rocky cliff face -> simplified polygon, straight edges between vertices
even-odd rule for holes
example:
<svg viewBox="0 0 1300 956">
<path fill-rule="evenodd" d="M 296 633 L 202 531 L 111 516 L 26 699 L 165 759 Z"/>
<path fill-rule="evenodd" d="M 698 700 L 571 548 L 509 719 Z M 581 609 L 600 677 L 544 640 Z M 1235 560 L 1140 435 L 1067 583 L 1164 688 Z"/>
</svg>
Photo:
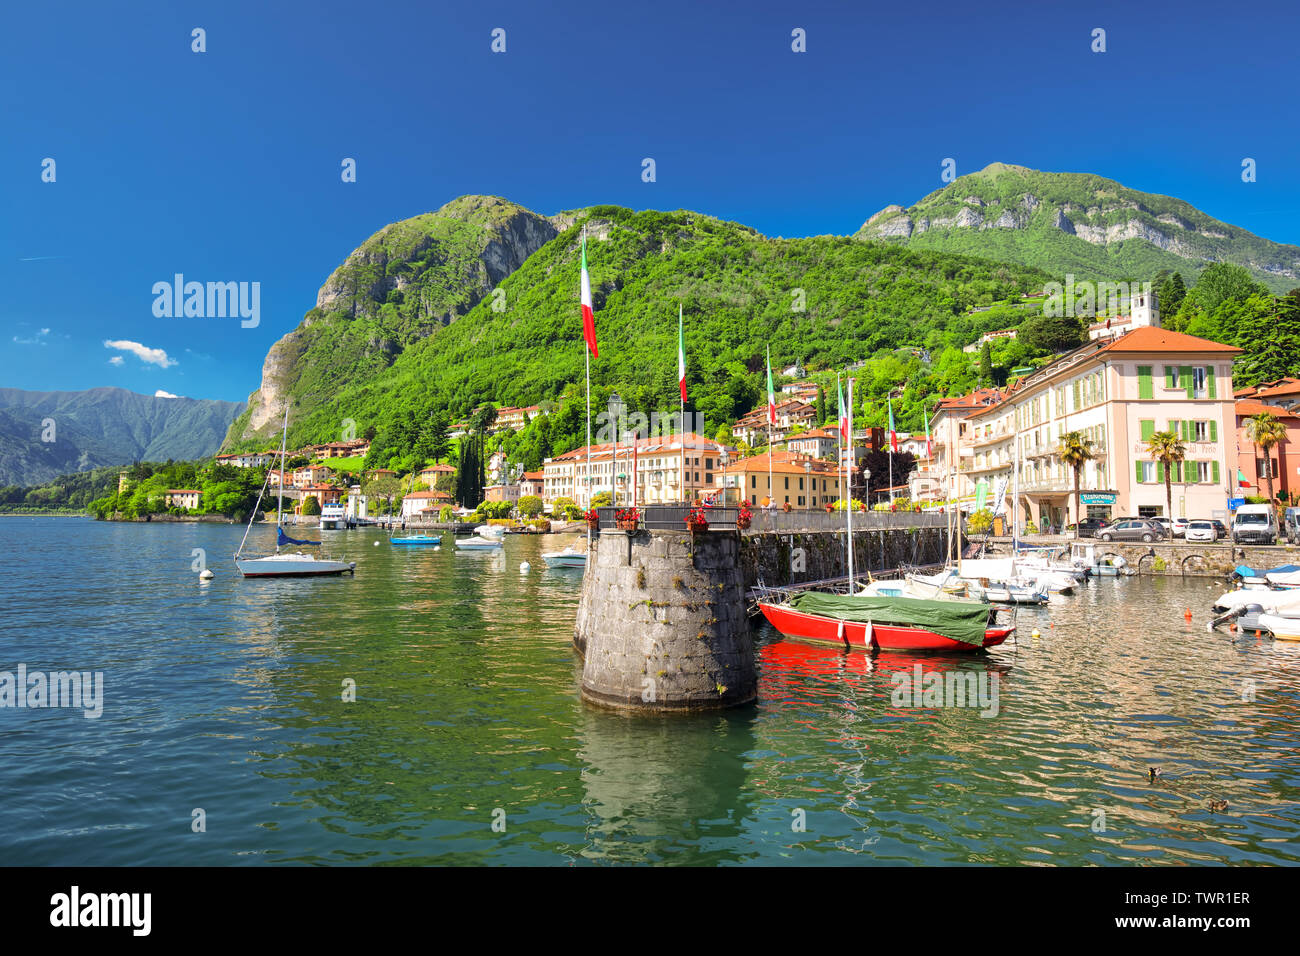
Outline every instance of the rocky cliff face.
<svg viewBox="0 0 1300 956">
<path fill-rule="evenodd" d="M 286 398 L 293 390 L 299 398 L 347 384 L 350 375 L 369 374 L 392 363 L 404 348 L 461 317 L 558 232 L 554 222 L 498 197 L 465 196 L 443 205 L 439 210 L 386 226 L 367 239 L 327 279 L 300 325 L 273 345 L 265 359 L 260 388 L 250 395 L 248 411 L 232 424 L 226 445 L 272 434 L 282 422 Z"/>
<path fill-rule="evenodd" d="M 1300 247 L 1271 242 L 1209 217 L 1182 200 L 1131 190 L 1114 181 L 1086 174 L 1047 173 L 997 162 L 976 173 L 964 176 L 908 208 L 891 204 L 869 218 L 856 235 L 860 238 L 891 240 L 946 251 L 983 254 L 1000 259 L 1010 258 L 1054 272 L 1069 270 L 1093 279 L 1122 279 L 1142 270 L 1181 269 L 1188 279 L 1211 263 L 1225 261 L 1243 265 L 1274 290 L 1285 291 L 1300 282 Z M 995 235 L 1005 229 L 1023 234 L 1013 238 Z"/>
</svg>

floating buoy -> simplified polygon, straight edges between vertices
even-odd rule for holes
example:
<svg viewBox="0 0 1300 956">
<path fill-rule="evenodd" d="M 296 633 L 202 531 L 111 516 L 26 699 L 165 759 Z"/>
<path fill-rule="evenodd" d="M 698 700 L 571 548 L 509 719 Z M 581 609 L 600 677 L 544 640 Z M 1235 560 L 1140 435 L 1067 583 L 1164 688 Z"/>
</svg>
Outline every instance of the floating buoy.
<svg viewBox="0 0 1300 956">
<path fill-rule="evenodd" d="M 375 546 L 379 546 L 380 544 L 379 540 L 372 543 Z"/>
<path fill-rule="evenodd" d="M 439 551 L 440 549 L 440 545 L 435 545 L 433 549 L 435 551 Z"/>
<path fill-rule="evenodd" d="M 1258 640 L 1261 636 L 1261 632 L 1259 628 L 1257 628 L 1256 627 L 1254 637 Z"/>
<path fill-rule="evenodd" d="M 1031 638 L 1037 639 L 1041 636 L 1039 631 L 1036 627 L 1031 633 Z"/>
<path fill-rule="evenodd" d="M 1185 609 L 1184 617 L 1185 621 L 1190 622 L 1192 619 L 1192 612 L 1190 608 Z"/>
<path fill-rule="evenodd" d="M 520 573 L 527 573 L 532 569 L 528 561 L 523 561 L 519 567 Z"/>
<path fill-rule="evenodd" d="M 210 569 L 205 569 L 199 573 L 199 578 L 203 580 L 209 580 L 215 577 L 214 572 Z"/>
</svg>

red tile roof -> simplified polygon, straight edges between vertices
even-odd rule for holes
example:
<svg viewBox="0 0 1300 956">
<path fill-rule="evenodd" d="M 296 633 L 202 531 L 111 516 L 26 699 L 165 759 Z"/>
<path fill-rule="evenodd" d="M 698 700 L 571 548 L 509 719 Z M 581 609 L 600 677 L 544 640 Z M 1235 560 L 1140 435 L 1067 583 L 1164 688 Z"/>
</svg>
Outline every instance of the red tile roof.
<svg viewBox="0 0 1300 956">
<path fill-rule="evenodd" d="M 1152 326 L 1142 326 L 1121 336 L 1113 342 L 1101 348 L 1098 352 L 1215 352 L 1227 354 L 1240 354 L 1243 350 L 1229 345 L 1171 330 Z"/>
<path fill-rule="evenodd" d="M 1248 398 L 1235 401 L 1235 414 L 1239 417 L 1247 417 L 1267 413 L 1279 418 L 1297 417 L 1297 413 L 1277 406 L 1270 405 L 1253 399 Z"/>
</svg>

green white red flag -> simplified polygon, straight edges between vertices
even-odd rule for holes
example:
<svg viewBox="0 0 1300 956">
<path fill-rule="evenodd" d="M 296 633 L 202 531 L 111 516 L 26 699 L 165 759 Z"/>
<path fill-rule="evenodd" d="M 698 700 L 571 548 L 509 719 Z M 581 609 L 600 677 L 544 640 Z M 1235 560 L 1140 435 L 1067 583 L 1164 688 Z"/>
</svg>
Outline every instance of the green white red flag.
<svg viewBox="0 0 1300 956">
<path fill-rule="evenodd" d="M 686 381 L 686 362 L 684 348 L 684 341 L 682 311 L 682 307 L 679 302 L 679 326 L 678 359 L 679 385 L 681 401 L 685 402 L 687 398 Z"/>
<path fill-rule="evenodd" d="M 581 307 L 584 339 L 593 357 L 598 357 L 590 281 L 587 267 L 585 233 L 582 242 L 581 267 Z"/>
<path fill-rule="evenodd" d="M 838 426 L 843 442 L 849 441 L 848 420 L 843 389 L 840 382 L 840 378 L 837 371 L 837 385 L 839 417 L 838 418 Z"/>
<path fill-rule="evenodd" d="M 891 448 L 894 453 L 898 453 L 898 444 L 892 412 L 892 396 L 887 397 L 888 417 L 888 425 Z"/>
</svg>

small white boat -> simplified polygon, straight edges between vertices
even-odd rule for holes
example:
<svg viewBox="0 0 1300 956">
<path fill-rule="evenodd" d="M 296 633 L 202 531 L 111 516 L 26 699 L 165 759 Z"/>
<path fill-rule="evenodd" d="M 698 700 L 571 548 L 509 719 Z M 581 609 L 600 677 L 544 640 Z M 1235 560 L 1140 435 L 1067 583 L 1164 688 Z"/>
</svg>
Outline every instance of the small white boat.
<svg viewBox="0 0 1300 956">
<path fill-rule="evenodd" d="M 585 549 L 575 548 L 572 544 L 560 551 L 545 552 L 541 555 L 548 567 L 585 567 L 587 563 L 587 553 Z"/>
<path fill-rule="evenodd" d="M 1300 590 L 1287 589 L 1277 590 L 1261 586 L 1245 586 L 1226 592 L 1215 600 L 1213 607 L 1221 611 L 1232 611 L 1241 609 L 1253 604 L 1257 604 L 1266 609 L 1288 612 L 1292 609 L 1300 609 Z"/>
<path fill-rule="evenodd" d="M 1259 626 L 1268 630 L 1279 640 L 1300 641 L 1300 610 L 1289 615 L 1273 614 L 1259 614 L 1258 619 Z"/>
<path fill-rule="evenodd" d="M 493 525 L 485 524 L 476 527 L 474 530 L 476 536 L 484 538 L 503 538 L 505 531 L 505 527 L 501 525 Z"/>
<path fill-rule="evenodd" d="M 330 575 L 355 572 L 355 563 L 318 557 L 301 552 L 292 552 L 257 558 L 237 558 L 235 562 L 243 577 L 302 576 Z"/>
<path fill-rule="evenodd" d="M 503 549 L 503 536 L 484 537 L 477 534 L 468 538 L 455 540 L 456 549 L 468 551 L 483 550 L 492 550 Z"/>
</svg>

